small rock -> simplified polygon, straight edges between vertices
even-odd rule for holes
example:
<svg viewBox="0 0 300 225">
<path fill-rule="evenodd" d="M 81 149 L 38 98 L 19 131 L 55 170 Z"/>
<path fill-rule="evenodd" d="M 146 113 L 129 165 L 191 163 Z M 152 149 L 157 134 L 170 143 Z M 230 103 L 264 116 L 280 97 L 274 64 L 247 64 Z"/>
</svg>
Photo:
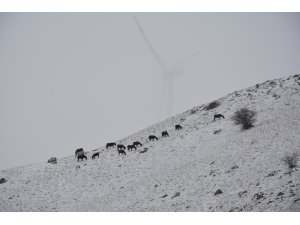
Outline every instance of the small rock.
<svg viewBox="0 0 300 225">
<path fill-rule="evenodd" d="M 148 151 L 148 148 L 144 148 L 144 150 L 138 152 L 140 153 L 144 153 Z"/>
<path fill-rule="evenodd" d="M 216 195 L 223 193 L 221 190 L 222 189 L 219 189 L 213 194 Z"/>
<path fill-rule="evenodd" d="M 48 163 L 55 164 L 57 164 L 57 158 L 55 157 L 51 157 L 48 161 Z"/>
<path fill-rule="evenodd" d="M 273 171 L 266 176 L 266 177 L 270 177 L 276 175 L 278 171 Z"/>
<path fill-rule="evenodd" d="M 192 207 L 190 206 L 186 206 L 187 209 Z"/>
<path fill-rule="evenodd" d="M 238 193 L 239 197 L 240 197 L 244 196 L 247 192 L 248 191 L 242 191 Z"/>
<path fill-rule="evenodd" d="M 233 166 L 229 169 L 232 169 L 233 170 L 238 168 L 238 166 L 236 165 Z"/>
<path fill-rule="evenodd" d="M 296 199 L 295 198 L 294 203 L 295 203 L 299 201 L 300 201 L 300 198 Z"/>
<path fill-rule="evenodd" d="M 181 193 L 180 192 L 176 192 L 172 197 L 173 198 L 180 196 Z"/>
<path fill-rule="evenodd" d="M 216 129 L 213 133 L 213 134 L 217 134 L 221 132 L 221 129 L 217 130 Z"/>
<path fill-rule="evenodd" d="M 281 196 L 285 194 L 282 192 L 279 192 L 277 195 L 277 196 Z"/>
<path fill-rule="evenodd" d="M 157 183 L 154 187 L 156 187 L 154 188 L 158 187 Z"/>
<path fill-rule="evenodd" d="M 8 181 L 4 178 L 1 178 L 0 180 L 0 184 L 7 182 Z"/>
<path fill-rule="evenodd" d="M 254 198 L 256 198 L 258 200 L 264 197 L 264 193 L 260 192 L 258 194 L 257 192 L 254 196 Z"/>
<path fill-rule="evenodd" d="M 197 110 L 193 109 L 192 109 L 190 113 L 191 114 L 193 114 L 197 112 Z"/>
<path fill-rule="evenodd" d="M 164 198 L 168 196 L 167 194 L 166 194 L 161 197 L 162 198 Z"/>
</svg>

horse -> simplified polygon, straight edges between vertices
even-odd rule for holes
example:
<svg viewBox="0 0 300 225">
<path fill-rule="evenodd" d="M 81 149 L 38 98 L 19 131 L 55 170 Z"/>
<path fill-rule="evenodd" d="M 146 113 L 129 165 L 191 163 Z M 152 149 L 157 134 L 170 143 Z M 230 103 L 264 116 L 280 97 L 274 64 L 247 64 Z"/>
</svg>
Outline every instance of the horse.
<svg viewBox="0 0 300 225">
<path fill-rule="evenodd" d="M 157 140 L 159 139 L 157 137 L 153 135 L 149 135 L 149 140 L 151 141 L 156 139 Z"/>
<path fill-rule="evenodd" d="M 119 155 L 126 155 L 126 152 L 123 150 L 118 150 L 120 149 L 117 150 Z"/>
<path fill-rule="evenodd" d="M 116 143 L 112 142 L 113 143 L 107 143 L 106 145 L 106 149 L 110 148 L 111 147 L 115 148 L 113 147 L 116 146 Z"/>
<path fill-rule="evenodd" d="M 139 142 L 137 141 L 132 143 L 134 144 L 132 145 L 137 146 L 141 146 L 143 145 Z"/>
<path fill-rule="evenodd" d="M 169 137 L 169 135 L 167 131 L 163 131 L 162 133 L 162 137 Z"/>
<path fill-rule="evenodd" d="M 79 162 L 79 160 L 80 158 L 82 162 L 84 158 L 85 159 L 87 160 L 87 158 L 83 153 L 82 155 L 78 155 L 77 157 Z"/>
<path fill-rule="evenodd" d="M 96 152 L 98 153 L 94 153 L 92 156 L 92 159 L 95 159 L 97 155 L 99 159 L 99 152 Z"/>
<path fill-rule="evenodd" d="M 221 118 L 225 119 L 225 117 L 221 114 L 215 114 L 214 116 L 214 120 L 217 118 Z"/>
<path fill-rule="evenodd" d="M 117 150 L 125 150 L 126 148 L 124 145 L 120 144 L 117 145 Z"/>
<path fill-rule="evenodd" d="M 182 128 L 182 126 L 177 124 L 176 126 L 175 124 L 175 130 L 181 130 Z"/>
<path fill-rule="evenodd" d="M 136 146 L 134 145 L 128 145 L 127 147 L 128 151 L 133 149 L 133 147 L 136 151 Z"/>
</svg>

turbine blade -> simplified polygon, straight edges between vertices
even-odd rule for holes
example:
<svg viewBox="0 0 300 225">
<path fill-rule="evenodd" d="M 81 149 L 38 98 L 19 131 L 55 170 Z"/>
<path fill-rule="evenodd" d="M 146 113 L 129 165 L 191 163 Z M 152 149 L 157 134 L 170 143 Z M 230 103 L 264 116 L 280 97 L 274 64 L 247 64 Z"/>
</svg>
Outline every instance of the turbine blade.
<svg viewBox="0 0 300 225">
<path fill-rule="evenodd" d="M 136 17 L 134 17 L 134 19 L 143 37 L 151 51 L 153 55 L 157 61 L 164 75 L 166 74 L 165 68 L 163 63 L 162 62 L 162 61 L 159 56 L 156 52 L 151 43 L 147 37 L 142 27 L 138 21 Z"/>
<path fill-rule="evenodd" d="M 197 56 L 200 52 L 200 50 L 198 50 L 189 55 L 185 58 L 176 64 L 172 67 L 171 71 L 176 70 L 179 68 L 184 66 L 184 64 L 185 64 L 189 61 Z"/>
<path fill-rule="evenodd" d="M 170 116 L 172 115 L 173 111 L 173 76 L 169 76 L 168 79 L 167 97 L 167 115 Z"/>
<path fill-rule="evenodd" d="M 158 115 L 160 120 L 165 119 L 166 119 L 168 115 L 167 112 L 167 107 L 168 99 L 167 101 L 168 85 L 168 78 L 165 76 L 163 76 L 163 80 L 161 92 L 159 102 L 160 102 L 159 111 L 159 115 Z"/>
</svg>

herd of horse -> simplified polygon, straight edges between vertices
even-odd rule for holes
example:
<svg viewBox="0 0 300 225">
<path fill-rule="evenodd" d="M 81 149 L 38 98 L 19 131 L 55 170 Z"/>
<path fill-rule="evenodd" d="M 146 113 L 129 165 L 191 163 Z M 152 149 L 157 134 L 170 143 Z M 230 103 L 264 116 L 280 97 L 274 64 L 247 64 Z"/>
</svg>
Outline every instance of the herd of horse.
<svg viewBox="0 0 300 225">
<path fill-rule="evenodd" d="M 116 142 L 106 143 L 106 149 L 117 147 L 118 154 L 121 155 L 126 155 L 126 151 L 125 153 L 126 147 L 122 144 L 116 144 Z M 87 157 L 85 156 L 83 148 L 80 148 L 75 151 L 75 157 L 77 156 L 78 161 L 81 160 L 86 159 L 87 161 Z M 134 144 L 128 145 L 127 146 L 127 150 L 129 151 L 136 150 L 138 146 L 144 146 L 138 141 L 136 141 L 132 143 Z M 149 141 L 158 141 L 158 138 L 154 135 L 149 135 L 148 137 Z M 217 119 L 226 118 L 221 114 L 215 114 L 214 116 L 214 120 Z M 161 136 L 162 134 L 162 138 L 169 137 L 169 135 L 167 131 L 162 131 Z M 99 159 L 99 152 L 92 154 L 92 159 L 95 159 L 97 156 Z M 178 124 L 176 125 L 175 126 L 175 130 L 181 130 L 182 128 L 182 126 Z"/>
</svg>

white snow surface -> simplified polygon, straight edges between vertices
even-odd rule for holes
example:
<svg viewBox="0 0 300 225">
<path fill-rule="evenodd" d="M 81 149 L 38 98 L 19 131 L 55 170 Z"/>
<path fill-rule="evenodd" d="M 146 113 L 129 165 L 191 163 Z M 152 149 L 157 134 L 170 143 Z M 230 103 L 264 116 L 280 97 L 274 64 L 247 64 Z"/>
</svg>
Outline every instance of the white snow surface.
<svg viewBox="0 0 300 225">
<path fill-rule="evenodd" d="M 99 148 L 100 158 L 91 159 L 93 151 L 87 153 L 87 160 L 77 162 L 73 149 L 68 157 L 58 158 L 57 165 L 44 162 L 0 171 L 0 178 L 5 178 L 7 182 L 0 184 L 0 211 L 156 211 L 300 211 L 300 197 L 299 168 L 293 169 L 290 174 L 282 159 L 285 155 L 300 151 L 300 75 L 295 76 L 267 81 L 262 84 L 231 93 L 219 99 L 220 106 L 211 110 L 205 110 L 205 104 L 163 121 L 116 142 L 126 145 L 138 140 L 144 145 L 132 151 L 126 150 L 127 156 L 118 156 L 116 149 Z M 234 112 L 244 106 L 257 112 L 257 119 L 253 128 L 244 131 L 230 119 Z M 226 118 L 212 121 L 215 113 L 222 113 Z M 157 135 L 159 141 L 150 141 L 146 138 L 151 134 Z M 166 129 L 171 137 L 162 138 L 160 133 Z M 179 123 L 184 129 L 177 131 L 173 128 Z M 222 193 L 215 196 L 217 189 L 221 189 Z M 140 153 L 145 147 L 149 149 L 145 153 Z M 214 131 L 220 129 L 221 133 L 213 134 Z"/>
</svg>

